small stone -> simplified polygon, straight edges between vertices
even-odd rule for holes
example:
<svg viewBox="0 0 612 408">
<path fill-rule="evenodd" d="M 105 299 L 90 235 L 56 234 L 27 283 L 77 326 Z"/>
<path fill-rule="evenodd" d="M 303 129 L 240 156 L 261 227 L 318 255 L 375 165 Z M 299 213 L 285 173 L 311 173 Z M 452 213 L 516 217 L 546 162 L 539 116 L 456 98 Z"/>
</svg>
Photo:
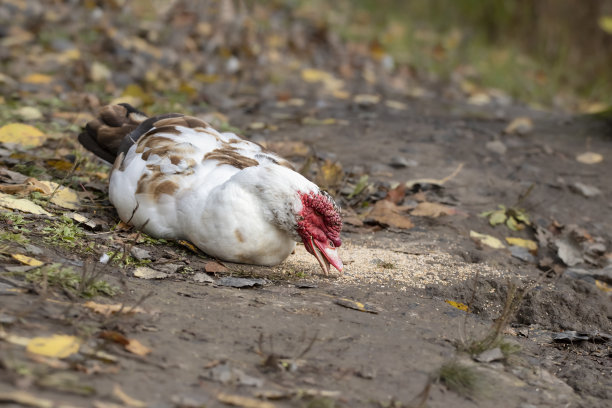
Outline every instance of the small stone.
<svg viewBox="0 0 612 408">
<path fill-rule="evenodd" d="M 405 157 L 401 156 L 395 156 L 391 158 L 390 165 L 391 166 L 395 168 L 416 167 L 418 166 L 418 162 L 414 160 L 406 159 Z"/>
<path fill-rule="evenodd" d="M 167 263 L 165 264 L 158 264 L 154 265 L 156 270 L 163 272 L 163 273 L 172 274 L 177 272 L 180 268 L 184 267 L 184 265 L 180 264 Z"/>
<path fill-rule="evenodd" d="M 150 259 L 151 259 L 151 255 L 150 252 L 142 248 L 136 247 L 132 247 L 130 250 L 130 254 L 135 258 L 139 260 Z"/>
<path fill-rule="evenodd" d="M 589 198 L 597 196 L 602 194 L 601 190 L 600 190 L 596 187 L 579 182 L 576 182 L 569 186 L 573 191 L 582 195 L 585 197 Z"/>
<path fill-rule="evenodd" d="M 504 359 L 504 355 L 499 347 L 496 347 L 496 348 L 484 351 L 475 357 L 475 360 L 480 362 L 487 363 Z"/>
<path fill-rule="evenodd" d="M 196 273 L 195 275 L 194 273 L 193 279 L 195 282 L 202 283 L 213 283 L 214 281 L 214 279 L 207 274 L 205 273 Z"/>
<path fill-rule="evenodd" d="M 502 142 L 498 140 L 494 140 L 496 141 L 490 141 L 486 143 L 486 149 L 500 155 L 504 155 L 506 153 L 507 149 L 506 145 Z"/>
<path fill-rule="evenodd" d="M 17 110 L 17 114 L 24 120 L 28 121 L 42 119 L 43 115 L 37 108 L 26 106 L 23 107 Z"/>
<path fill-rule="evenodd" d="M 534 256 L 530 253 L 528 249 L 520 246 L 512 245 L 509 248 L 512 256 L 526 262 L 530 262 L 535 263 L 536 260 Z"/>
<path fill-rule="evenodd" d="M 167 278 L 168 274 L 151 268 L 145 267 L 139 267 L 134 270 L 134 276 L 143 279 L 162 279 Z"/>
<path fill-rule="evenodd" d="M 26 250 L 30 255 L 39 256 L 44 254 L 44 251 L 40 248 L 34 245 L 30 244 L 26 244 L 25 247 Z"/>
</svg>

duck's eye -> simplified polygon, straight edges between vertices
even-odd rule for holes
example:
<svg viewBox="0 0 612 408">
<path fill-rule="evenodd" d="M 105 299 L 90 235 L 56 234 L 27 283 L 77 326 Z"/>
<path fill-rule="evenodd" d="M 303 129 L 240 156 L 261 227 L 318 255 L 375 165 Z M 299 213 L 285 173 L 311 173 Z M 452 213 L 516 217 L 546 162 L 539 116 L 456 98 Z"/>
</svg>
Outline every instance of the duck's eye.
<svg viewBox="0 0 612 408">
<path fill-rule="evenodd" d="M 329 246 L 332 248 L 334 248 L 334 244 L 330 239 L 329 241 Z"/>
</svg>

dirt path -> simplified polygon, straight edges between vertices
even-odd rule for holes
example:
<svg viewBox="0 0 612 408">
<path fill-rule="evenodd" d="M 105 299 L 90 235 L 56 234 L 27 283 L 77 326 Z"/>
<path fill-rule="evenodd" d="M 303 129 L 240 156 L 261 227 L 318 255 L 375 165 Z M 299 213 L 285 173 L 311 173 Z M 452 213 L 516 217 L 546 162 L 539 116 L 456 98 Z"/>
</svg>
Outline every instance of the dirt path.
<svg viewBox="0 0 612 408">
<path fill-rule="evenodd" d="M 394 181 L 443 178 L 463 163 L 461 171 L 441 188 L 405 196 L 404 205 L 423 200 L 447 204 L 458 210 L 454 215 L 411 218 L 415 225 L 412 229 L 384 228 L 374 224 L 345 226 L 343 253 L 347 271 L 341 276 L 318 276 L 317 265 L 302 248 L 276 269 L 227 264 L 229 271 L 204 274 L 208 261 L 175 244 L 136 243 L 136 247 L 150 251 L 153 261 L 146 266 L 167 273 L 165 279 L 147 280 L 133 277 L 134 268 L 104 268 L 105 278 L 122 288 L 122 294 L 110 299 L 96 298 L 95 302 L 142 306 L 143 313 L 104 317 L 58 291 L 37 290 L 14 275 L 14 264 L 5 260 L 0 301 L 4 337 L 63 333 L 76 335 L 84 341 L 80 352 L 62 361 L 33 356 L 15 341 L 0 342 L 2 373 L 1 399 L 20 400 L 7 394 L 18 391 L 59 404 L 106 406 L 118 403 L 135 406 L 143 402 L 150 406 L 279 406 L 335 407 L 419 406 L 420 396 L 429 407 L 512 406 L 609 406 L 612 391 L 609 336 L 568 344 L 552 342 L 552 335 L 572 329 L 589 335 L 610 333 L 610 298 L 593 279 L 610 284 L 609 249 L 596 260 L 602 265 L 579 264 L 566 269 L 558 259 L 548 267 L 513 257 L 507 249 L 495 250 L 469 239 L 471 230 L 503 238 L 512 235 L 535 239 L 533 227 L 514 233 L 504 226 L 492 227 L 478 214 L 502 204 L 511 206 L 532 184 L 536 185 L 522 203 L 535 223 L 563 237 L 573 223 L 609 248 L 612 214 L 610 183 L 612 147 L 608 130 L 603 125 L 527 111 L 506 113 L 508 119 L 500 120 L 486 110 L 461 105 L 444 107 L 415 104 L 400 112 L 380 106 L 364 109 L 341 103 L 325 111 L 348 125 L 298 126 L 289 121 L 277 121 L 278 132 L 252 132 L 249 137 L 270 142 L 302 141 L 343 165 L 349 181 L 367 173 L 374 185 L 389 186 Z M 506 347 L 516 352 L 490 362 L 478 362 L 456 349 L 486 335 L 503 308 L 509 280 L 532 285 L 512 325 L 504 329 Z M 83 266 L 82 255 L 72 255 L 70 250 L 43 242 L 32 242 L 25 250 L 46 261 Z M 439 377 L 439 369 L 457 361 L 477 378 L 475 387 L 465 386 L 466 397 L 457 393 L 449 382 L 470 380 L 455 374 Z M 520 113 L 533 117 L 534 129 L 526 136 L 501 134 L 509 119 Z M 253 288 L 224 287 L 223 276 L 261 278 Z M 587 150 L 603 154 L 604 161 L 595 165 L 581 164 L 574 156 Z M 143 355 L 126 351 L 119 337 L 135 339 L 151 350 Z M 257 113 L 235 118 L 242 127 L 272 116 L 265 106 Z M 579 181 L 598 188 L 602 193 L 587 199 L 572 185 Z M 491 140 L 501 140 L 508 150 L 502 155 L 485 148 Z M 387 166 L 396 155 L 410 161 L 410 167 Z M 456 308 L 446 300 L 470 305 L 470 314 Z M 100 215 L 112 225 L 113 209 L 105 209 Z M 118 232 L 116 238 L 134 239 L 130 232 Z M 24 287 L 16 297 L 12 285 Z"/>
</svg>

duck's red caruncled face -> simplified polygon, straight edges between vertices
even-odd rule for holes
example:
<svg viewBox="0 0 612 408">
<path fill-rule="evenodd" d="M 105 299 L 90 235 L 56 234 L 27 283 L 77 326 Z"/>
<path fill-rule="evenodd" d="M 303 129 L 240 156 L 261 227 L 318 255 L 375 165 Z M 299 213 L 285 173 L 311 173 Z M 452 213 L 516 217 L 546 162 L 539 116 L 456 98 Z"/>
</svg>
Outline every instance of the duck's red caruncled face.
<svg viewBox="0 0 612 408">
<path fill-rule="evenodd" d="M 328 275 L 330 264 L 341 272 L 343 268 L 342 262 L 338 254 L 337 248 L 341 246 L 340 232 L 342 225 L 341 215 L 339 209 L 329 194 L 324 192 L 317 194 L 313 193 L 307 194 L 300 193 L 303 206 L 302 210 L 299 215 L 298 228 L 298 232 L 302 239 L 307 250 L 316 257 L 324 273 Z"/>
</svg>

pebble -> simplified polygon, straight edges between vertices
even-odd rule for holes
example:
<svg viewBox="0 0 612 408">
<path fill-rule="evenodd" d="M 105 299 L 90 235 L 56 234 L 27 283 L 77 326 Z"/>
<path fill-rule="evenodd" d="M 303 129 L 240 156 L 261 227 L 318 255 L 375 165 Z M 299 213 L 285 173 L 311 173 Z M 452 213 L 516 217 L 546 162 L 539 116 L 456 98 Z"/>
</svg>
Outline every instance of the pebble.
<svg viewBox="0 0 612 408">
<path fill-rule="evenodd" d="M 193 280 L 196 282 L 201 283 L 213 283 L 214 281 L 214 279 L 207 274 L 205 273 L 197 273 L 193 276 Z"/>
<path fill-rule="evenodd" d="M 603 193 L 596 187 L 579 182 L 576 182 L 572 184 L 571 183 L 570 187 L 573 191 L 582 195 L 585 197 L 589 198 L 597 196 Z"/>
<path fill-rule="evenodd" d="M 397 168 L 416 167 L 418 166 L 418 162 L 414 160 L 408 159 L 402 156 L 395 156 L 391 158 L 390 162 L 390 166 Z"/>
<path fill-rule="evenodd" d="M 486 149 L 500 155 L 504 155 L 507 151 L 507 149 L 506 145 L 502 142 L 498 140 L 494 140 L 496 141 L 490 141 L 486 143 Z"/>
<path fill-rule="evenodd" d="M 480 362 L 487 363 L 504 359 L 504 355 L 499 347 L 497 347 L 492 349 L 484 351 L 475 357 L 475 360 Z"/>
<path fill-rule="evenodd" d="M 130 250 L 130 254 L 135 258 L 139 260 L 150 259 L 151 259 L 151 255 L 149 251 L 142 248 L 136 247 L 132 247 Z"/>
</svg>

